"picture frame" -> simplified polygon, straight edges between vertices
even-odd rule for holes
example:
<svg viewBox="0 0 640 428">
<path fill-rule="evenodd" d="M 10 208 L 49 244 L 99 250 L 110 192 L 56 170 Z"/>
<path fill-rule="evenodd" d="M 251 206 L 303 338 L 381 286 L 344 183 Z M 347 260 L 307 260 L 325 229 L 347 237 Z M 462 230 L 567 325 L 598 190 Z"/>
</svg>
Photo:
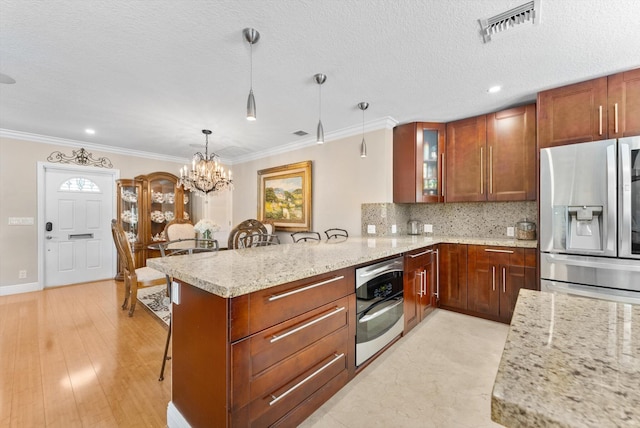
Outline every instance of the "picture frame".
<svg viewBox="0 0 640 428">
<path fill-rule="evenodd" d="M 273 223 L 275 230 L 295 232 L 311 230 L 312 224 L 312 161 L 304 161 L 260 170 L 257 172 L 258 180 L 258 220 Z"/>
</svg>

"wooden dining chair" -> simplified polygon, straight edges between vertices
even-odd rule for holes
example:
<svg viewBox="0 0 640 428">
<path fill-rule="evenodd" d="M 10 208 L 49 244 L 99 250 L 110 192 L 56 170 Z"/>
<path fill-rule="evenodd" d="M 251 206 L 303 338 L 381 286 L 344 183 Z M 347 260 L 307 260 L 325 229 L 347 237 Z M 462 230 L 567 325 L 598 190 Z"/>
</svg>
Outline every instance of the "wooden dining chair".
<svg viewBox="0 0 640 428">
<path fill-rule="evenodd" d="M 129 316 L 132 317 L 135 310 L 137 299 L 137 292 L 139 288 L 157 285 L 166 284 L 166 278 L 165 274 L 149 267 L 141 267 L 136 269 L 131 248 L 124 231 L 121 225 L 113 218 L 111 225 L 112 235 L 122 266 L 125 285 L 125 294 L 122 306 L 123 311 L 129 307 Z"/>
<path fill-rule="evenodd" d="M 297 232 L 291 233 L 291 237 L 292 237 L 294 243 L 312 241 L 321 241 L 321 237 L 319 233 L 317 232 L 309 231 L 305 231 L 307 232 Z"/>
<path fill-rule="evenodd" d="M 235 226 L 231 231 L 228 238 L 228 249 L 234 249 L 243 248 L 247 236 L 257 234 L 268 234 L 266 227 L 262 223 L 255 219 L 248 219 Z"/>
<path fill-rule="evenodd" d="M 327 237 L 327 241 L 333 238 L 343 237 L 346 238 L 348 237 L 348 233 L 345 229 L 337 228 L 332 228 L 325 230 L 325 233 Z"/>
</svg>

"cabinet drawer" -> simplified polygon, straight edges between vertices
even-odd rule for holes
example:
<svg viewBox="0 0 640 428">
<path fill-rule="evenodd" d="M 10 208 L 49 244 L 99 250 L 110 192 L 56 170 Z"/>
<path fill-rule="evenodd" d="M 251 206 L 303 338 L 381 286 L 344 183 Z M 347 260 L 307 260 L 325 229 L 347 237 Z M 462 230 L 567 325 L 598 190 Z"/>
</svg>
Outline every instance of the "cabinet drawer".
<svg viewBox="0 0 640 428">
<path fill-rule="evenodd" d="M 265 329 L 353 293 L 355 289 L 355 270 L 351 268 L 336 271 L 262 290 L 231 300 L 232 329 L 230 333 L 232 342 Z"/>
<path fill-rule="evenodd" d="M 347 372 L 348 338 L 349 340 L 348 327 L 338 330 L 254 376 L 250 376 L 247 372 L 234 372 L 232 376 L 233 382 L 233 413 L 239 415 L 243 414 L 241 425 L 254 426 L 267 426 L 279 419 L 301 403 L 337 375 Z M 249 399 L 248 404 L 242 399 Z"/>
<path fill-rule="evenodd" d="M 341 328 L 348 327 L 348 298 L 345 297 L 337 301 L 306 313 L 291 320 L 257 333 L 249 338 L 251 365 L 251 375 L 255 376 L 262 371 L 288 356 L 293 354 Z"/>
<path fill-rule="evenodd" d="M 432 257 L 435 247 L 431 246 L 412 251 L 406 254 L 405 259 L 405 271 L 409 271 L 421 268 L 428 264 L 432 261 Z"/>
</svg>

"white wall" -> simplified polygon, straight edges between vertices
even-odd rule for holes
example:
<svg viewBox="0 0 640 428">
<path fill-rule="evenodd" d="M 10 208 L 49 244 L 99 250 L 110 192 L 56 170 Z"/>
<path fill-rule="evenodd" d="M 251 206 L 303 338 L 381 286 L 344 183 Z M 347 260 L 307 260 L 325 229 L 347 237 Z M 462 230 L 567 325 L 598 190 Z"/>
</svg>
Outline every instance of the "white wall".
<svg viewBox="0 0 640 428">
<path fill-rule="evenodd" d="M 258 218 L 258 184 L 257 171 L 262 169 L 309 160 L 312 160 L 312 230 L 320 232 L 332 227 L 346 228 L 351 236 L 361 235 L 361 203 L 392 202 L 392 129 L 382 129 L 365 134 L 368 151 L 367 158 L 359 158 L 361 135 L 351 136 L 274 156 L 232 166 L 234 180 L 232 222 L 235 225 L 248 218 Z M 291 242 L 287 235 L 281 242 Z"/>
</svg>

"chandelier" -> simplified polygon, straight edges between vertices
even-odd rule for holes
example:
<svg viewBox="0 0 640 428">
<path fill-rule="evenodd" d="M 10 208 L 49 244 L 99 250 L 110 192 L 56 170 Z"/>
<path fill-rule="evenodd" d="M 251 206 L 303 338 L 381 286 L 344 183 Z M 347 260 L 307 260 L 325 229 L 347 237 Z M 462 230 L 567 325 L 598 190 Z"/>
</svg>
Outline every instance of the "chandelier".
<svg viewBox="0 0 640 428">
<path fill-rule="evenodd" d="M 198 152 L 194 154 L 190 171 L 186 165 L 180 169 L 180 179 L 178 185 L 182 185 L 185 190 L 188 190 L 200 196 L 206 196 L 208 193 L 220 191 L 232 187 L 231 171 L 225 171 L 223 166 L 218 161 L 218 155 L 214 153 L 208 155 L 208 136 L 213 132 L 209 130 L 201 130 L 206 139 L 205 148 L 205 154 Z"/>
</svg>

